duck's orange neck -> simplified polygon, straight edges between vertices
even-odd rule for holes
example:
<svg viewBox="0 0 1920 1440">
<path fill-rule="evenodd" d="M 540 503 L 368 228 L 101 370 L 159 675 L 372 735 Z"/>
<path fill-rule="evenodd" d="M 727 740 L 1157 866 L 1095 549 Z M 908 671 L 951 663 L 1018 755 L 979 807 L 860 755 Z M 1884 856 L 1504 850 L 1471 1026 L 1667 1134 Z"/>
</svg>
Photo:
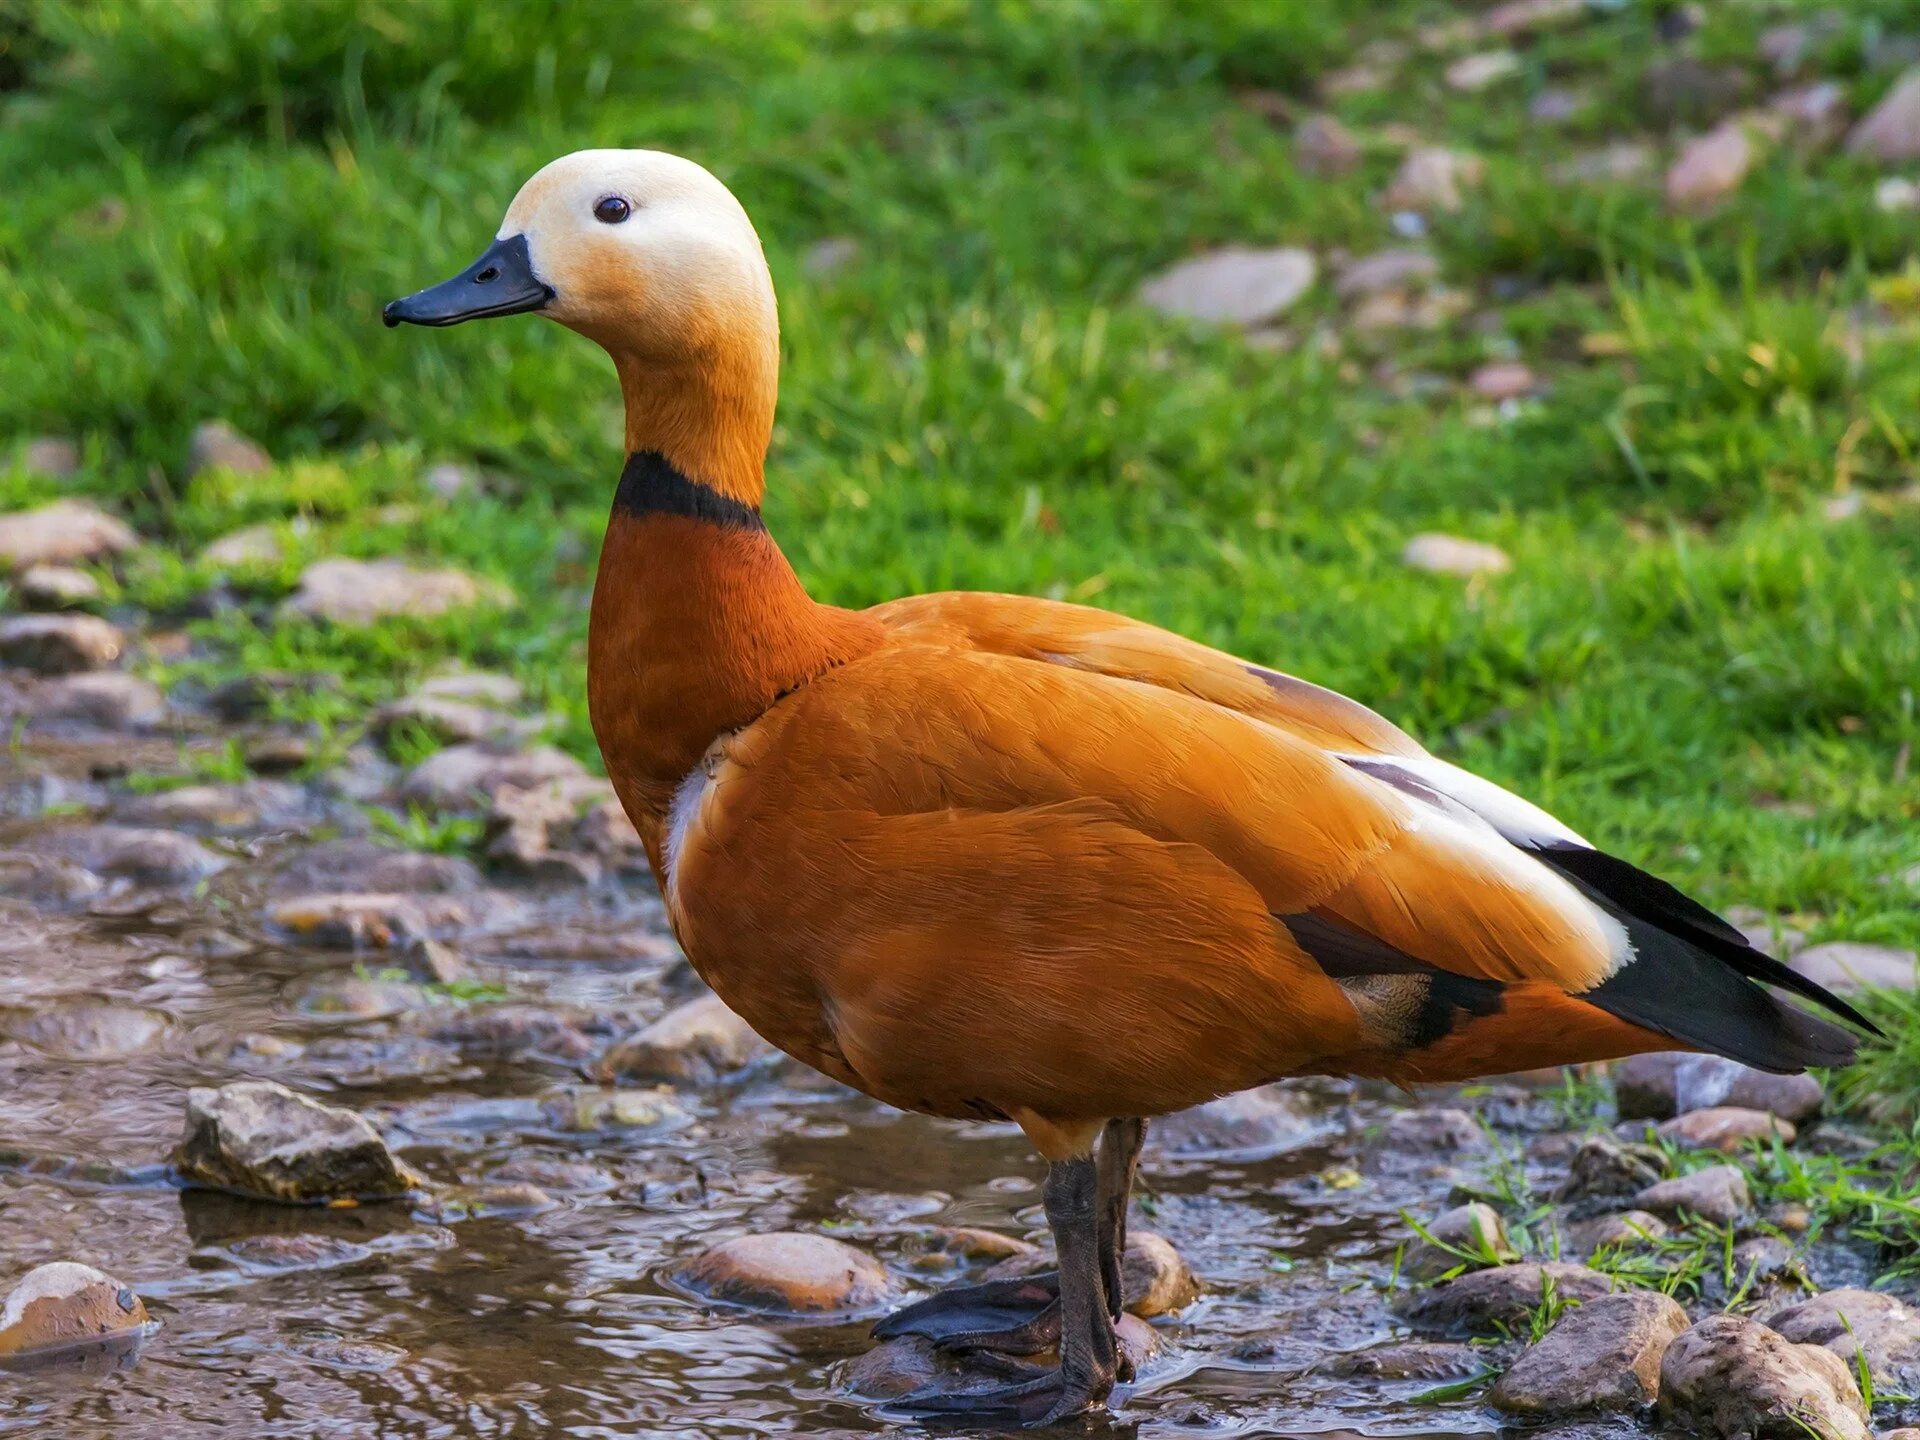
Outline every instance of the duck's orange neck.
<svg viewBox="0 0 1920 1440">
<path fill-rule="evenodd" d="M 664 455 L 651 449 L 630 456 L 613 506 L 595 587 L 589 633 L 589 709 L 608 773 L 651 847 L 674 792 L 716 738 L 753 722 L 783 695 L 878 644 L 879 626 L 862 615 L 814 603 L 761 521 L 757 505 L 684 472 Z"/>
<path fill-rule="evenodd" d="M 725 343 L 704 347 L 685 344 L 664 355 L 623 346 L 611 348 L 625 401 L 627 454 L 656 453 L 686 478 L 740 503 L 757 507 L 764 493 L 764 460 L 771 437 L 778 385 L 777 329 L 751 326 L 725 337 Z"/>
</svg>

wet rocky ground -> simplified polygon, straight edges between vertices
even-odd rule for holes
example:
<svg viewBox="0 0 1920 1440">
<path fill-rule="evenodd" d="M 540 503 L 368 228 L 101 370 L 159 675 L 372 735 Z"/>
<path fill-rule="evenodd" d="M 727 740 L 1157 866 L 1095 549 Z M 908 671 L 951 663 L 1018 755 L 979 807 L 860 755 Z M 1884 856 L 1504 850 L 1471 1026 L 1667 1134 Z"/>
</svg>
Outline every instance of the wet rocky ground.
<svg viewBox="0 0 1920 1440">
<path fill-rule="evenodd" d="M 316 767 L 301 732 L 260 720 L 262 695 L 315 678 L 273 675 L 166 695 L 118 666 L 140 644 L 100 618 L 55 609 L 0 620 L 0 693 L 14 726 L 0 770 L 0 1279 L 14 1292 L 0 1318 L 0 1434 L 742 1435 L 891 1433 L 903 1394 L 978 1380 L 910 1344 L 873 1347 L 873 1317 L 946 1281 L 1032 1269 L 1044 1259 L 1036 1161 L 1012 1127 L 955 1125 L 892 1113 L 767 1052 L 700 984 L 674 946 L 633 836 L 599 779 L 537 741 L 506 676 L 445 673 L 368 720 L 368 740 Z M 1822 1085 L 1698 1059 L 1651 1056 L 1598 1075 L 1533 1075 L 1416 1097 L 1335 1080 L 1282 1084 L 1164 1122 L 1150 1136 L 1135 1214 L 1126 1341 L 1140 1371 L 1109 1426 L 1138 1435 L 1463 1434 L 1542 1423 L 1588 1436 L 1693 1427 L 1715 1434 L 1866 1436 L 1869 1424 L 1895 1425 L 1920 1385 L 1920 1319 L 1902 1303 L 1901 1237 L 1789 1199 L 1782 1156 L 1847 1157 L 1849 1183 L 1899 1187 L 1874 1137 L 1824 1118 Z M 1830 980 L 1913 966 L 1900 952 L 1827 945 L 1800 959 Z M 448 742 L 408 767 L 377 744 L 401 724 Z"/>
</svg>

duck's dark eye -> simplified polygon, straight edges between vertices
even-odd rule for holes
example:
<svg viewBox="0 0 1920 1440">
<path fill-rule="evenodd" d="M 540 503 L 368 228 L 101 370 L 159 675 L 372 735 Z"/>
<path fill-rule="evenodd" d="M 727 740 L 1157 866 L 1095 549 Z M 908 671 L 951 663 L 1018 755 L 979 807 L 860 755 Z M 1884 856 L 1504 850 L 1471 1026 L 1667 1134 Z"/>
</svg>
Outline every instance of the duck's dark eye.
<svg viewBox="0 0 1920 1440">
<path fill-rule="evenodd" d="M 593 212 L 596 218 L 604 224 L 618 224 L 624 222 L 631 213 L 630 203 L 618 195 L 608 195 L 596 201 Z"/>
</svg>

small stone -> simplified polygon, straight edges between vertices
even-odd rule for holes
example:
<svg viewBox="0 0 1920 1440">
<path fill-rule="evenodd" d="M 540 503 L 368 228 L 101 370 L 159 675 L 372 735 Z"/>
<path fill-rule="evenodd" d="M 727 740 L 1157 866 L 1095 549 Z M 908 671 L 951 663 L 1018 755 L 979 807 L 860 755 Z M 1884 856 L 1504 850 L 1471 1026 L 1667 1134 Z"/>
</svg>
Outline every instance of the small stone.
<svg viewBox="0 0 1920 1440">
<path fill-rule="evenodd" d="M 12 1289 L 0 1314 L 0 1357 L 20 1356 L 115 1340 L 132 1341 L 144 1333 L 149 1321 L 143 1302 L 129 1285 L 87 1265 L 65 1261 L 44 1264 L 27 1273 Z"/>
<path fill-rule="evenodd" d="M 776 1052 L 715 995 L 709 994 L 678 1005 L 641 1030 L 614 1045 L 594 1066 L 595 1078 L 659 1078 L 688 1083 L 711 1083 Z"/>
<path fill-rule="evenodd" d="M 1676 210 L 1701 211 L 1713 208 L 1739 188 L 1758 156 L 1746 125 L 1731 120 L 1686 143 L 1668 170 L 1665 180 L 1665 192 L 1669 205 Z"/>
<path fill-rule="evenodd" d="M 1656 158 L 1652 148 L 1641 141 L 1614 140 L 1598 148 L 1581 152 L 1551 168 L 1550 174 L 1556 181 L 1569 184 L 1604 183 L 1623 183 L 1638 180 L 1652 172 Z"/>
<path fill-rule="evenodd" d="M 283 893 L 357 893 L 418 895 L 467 893 L 478 889 L 481 877 L 475 864 L 463 857 L 429 852 L 394 849 L 366 839 L 334 839 L 296 850 L 274 875 L 274 890 Z"/>
<path fill-rule="evenodd" d="M 489 707 L 510 707 L 520 704 L 524 697 L 524 690 L 520 682 L 509 675 L 488 671 L 454 670 L 433 675 L 420 682 L 413 693 L 413 697 L 452 701 Z"/>
<path fill-rule="evenodd" d="M 1565 1202 L 1602 1198 L 1622 1198 L 1636 1194 L 1659 1181 L 1662 1174 L 1659 1152 L 1648 1147 L 1624 1146 L 1610 1137 L 1591 1136 L 1583 1140 L 1571 1159 L 1567 1177 L 1555 1194 L 1555 1199 Z"/>
<path fill-rule="evenodd" d="M 1565 1236 L 1569 1249 L 1580 1256 L 1589 1257 L 1604 1247 L 1626 1250 L 1646 1246 L 1669 1234 L 1668 1227 L 1659 1217 L 1643 1210 L 1627 1210 L 1573 1221 L 1566 1227 Z"/>
<path fill-rule="evenodd" d="M 166 702 L 158 689 L 147 681 L 118 671 L 99 671 L 53 677 L 35 687 L 29 699 L 29 710 L 36 720 L 79 722 L 104 729 L 132 730 L 156 727 L 166 718 Z"/>
<path fill-rule="evenodd" d="M 1519 1415 L 1552 1415 L 1597 1410 L 1635 1410 L 1656 1400 L 1660 1389 L 1661 1363 L 1670 1344 L 1690 1324 L 1685 1310 L 1669 1296 L 1643 1290 L 1600 1296 L 1565 1312 L 1544 1338 L 1528 1348 L 1492 1389 L 1488 1398 L 1495 1408 Z"/>
<path fill-rule="evenodd" d="M 1846 29 L 1846 17 L 1838 11 L 1821 11 L 1806 19 L 1774 25 L 1763 31 L 1757 41 L 1756 52 L 1781 76 L 1797 73 L 1812 50 Z"/>
<path fill-rule="evenodd" d="M 99 600 L 102 592 L 98 581 L 86 571 L 63 565 L 38 563 L 25 568 L 13 581 L 22 602 L 31 609 L 49 611 L 82 608 Z"/>
<path fill-rule="evenodd" d="M 72 478 L 79 471 L 82 456 L 78 443 L 72 439 L 60 436 L 39 436 L 28 439 L 19 452 L 19 466 L 28 475 L 44 479 L 63 480 Z"/>
<path fill-rule="evenodd" d="M 1384 1145 L 1395 1150 L 1435 1153 L 1477 1152 L 1486 1145 L 1485 1133 L 1474 1117 L 1462 1110 L 1444 1106 L 1400 1111 L 1390 1117 L 1383 1128 L 1381 1139 Z"/>
<path fill-rule="evenodd" d="M 1566 1302 L 1585 1303 L 1610 1293 L 1614 1285 L 1607 1276 L 1569 1261 L 1515 1263 L 1467 1273 L 1438 1285 L 1401 1292 L 1392 1303 L 1393 1312 L 1415 1328 L 1465 1335 L 1487 1335 L 1522 1328 L 1550 1294 Z"/>
<path fill-rule="evenodd" d="M 301 770 L 312 762 L 316 753 L 313 744 L 302 736 L 284 732 L 270 732 L 249 737 L 243 747 L 242 760 L 250 772 L 266 776 L 285 776 Z"/>
<path fill-rule="evenodd" d="M 125 639 L 118 628 L 97 616 L 75 613 L 11 616 L 0 621 L 0 662 L 48 674 L 62 674 L 96 669 L 112 664 L 121 655 Z"/>
<path fill-rule="evenodd" d="M 635 827 L 618 799 L 593 804 L 581 815 L 574 828 L 573 843 L 587 852 L 608 861 L 643 870 L 647 868 L 644 845 Z"/>
<path fill-rule="evenodd" d="M 483 604 L 501 606 L 512 603 L 512 592 L 499 582 L 478 578 L 456 569 L 418 569 L 396 560 L 365 561 L 331 557 L 314 563 L 303 572 L 298 590 L 283 606 L 286 613 L 348 625 L 366 625 L 390 616 L 428 618 Z"/>
<path fill-rule="evenodd" d="M 1492 362 L 1478 367 L 1469 378 L 1469 388 L 1479 397 L 1495 402 L 1523 397 L 1533 392 L 1538 386 L 1538 380 L 1531 368 L 1519 362 Z"/>
<path fill-rule="evenodd" d="M 846 1244 L 824 1236 L 794 1232 L 773 1232 L 739 1237 L 708 1248 L 679 1269 L 674 1276 L 680 1284 L 709 1299 L 774 1313 L 804 1315 L 847 1314 L 871 1310 L 893 1298 L 894 1285 L 878 1261 Z"/>
<path fill-rule="evenodd" d="M 272 459 L 260 445 L 240 432 L 223 418 L 202 422 L 195 428 L 190 441 L 186 472 L 191 476 L 210 470 L 222 470 L 238 474 L 258 474 L 272 469 Z"/>
<path fill-rule="evenodd" d="M 197 841 L 169 830 L 103 824 L 78 827 L 55 832 L 47 838 L 74 860 L 98 874 L 121 877 L 149 884 L 178 884 L 199 880 L 222 868 L 225 861 Z"/>
<path fill-rule="evenodd" d="M 96 1061 L 123 1059 L 152 1049 L 171 1029 L 165 1012 L 102 1000 L 82 1000 L 57 1003 L 26 1012 L 6 1029 L 10 1037 L 57 1059 Z"/>
<path fill-rule="evenodd" d="M 1005 1385 L 1005 1374 L 969 1360 L 967 1356 L 940 1349 L 924 1336 L 908 1335 L 884 1342 L 858 1356 L 848 1368 L 846 1382 L 851 1393 L 872 1401 L 923 1400 L 936 1397 L 949 1399 Z M 1123 1314 L 1114 1329 L 1118 1353 L 1135 1374 L 1141 1371 L 1159 1350 L 1158 1332 L 1135 1316 Z"/>
<path fill-rule="evenodd" d="M 101 559 L 136 548 L 140 542 L 137 534 L 127 525 L 89 502 L 69 499 L 57 501 L 37 509 L 0 515 L 0 567 L 18 570 L 37 564 L 58 564 Z"/>
<path fill-rule="evenodd" d="M 75 904 L 94 898 L 104 887 L 102 880 L 85 868 L 69 861 L 25 850 L 0 849 L 0 897 L 40 903 Z"/>
<path fill-rule="evenodd" d="M 1661 1138 L 1681 1149 L 1709 1149 L 1732 1154 L 1753 1143 L 1765 1144 L 1776 1138 L 1783 1144 L 1791 1144 L 1796 1137 L 1796 1129 L 1791 1123 L 1763 1111 L 1734 1106 L 1716 1106 L 1689 1111 L 1660 1125 L 1657 1130 Z"/>
<path fill-rule="evenodd" d="M 1344 300 L 1390 291 L 1424 287 L 1439 278 L 1438 259 L 1428 250 L 1410 247 L 1385 249 L 1355 258 L 1341 266 L 1335 283 L 1336 293 Z"/>
<path fill-rule="evenodd" d="M 1148 1144 L 1161 1153 L 1182 1158 L 1255 1158 L 1276 1155 L 1316 1142 L 1326 1134 L 1328 1123 L 1305 1094 L 1279 1084 L 1231 1094 L 1158 1120 L 1148 1131 Z"/>
<path fill-rule="evenodd" d="M 297 986 L 294 993 L 296 1008 L 303 1014 L 331 1017 L 350 1017 L 356 1019 L 382 1019 L 428 1003 L 428 998 L 418 986 L 411 983 L 361 974 L 348 973 L 320 976 Z M 364 1057 L 355 1056 L 352 1063 L 358 1064 Z"/>
<path fill-rule="evenodd" d="M 614 1177 L 604 1170 L 587 1162 L 554 1157 L 523 1156 L 509 1161 L 489 1173 L 488 1180 L 496 1184 L 527 1183 L 549 1192 L 570 1193 L 600 1193 L 614 1188 Z"/>
<path fill-rule="evenodd" d="M 431 984 L 450 985 L 473 980 L 472 968 L 460 953 L 451 946 L 430 938 L 420 937 L 409 941 L 399 957 L 400 967 L 415 979 Z"/>
<path fill-rule="evenodd" d="M 1822 1346 L 1839 1357 L 1853 1374 L 1859 1357 L 1864 1355 L 1874 1387 L 1881 1392 L 1911 1395 L 1920 1394 L 1920 1313 L 1892 1294 L 1858 1289 L 1840 1289 L 1783 1305 L 1759 1316 L 1760 1321 L 1794 1343 Z"/>
<path fill-rule="evenodd" d="M 963 1226 L 935 1226 L 930 1233 L 931 1240 L 941 1253 L 965 1261 L 999 1261 L 1023 1259 L 1037 1255 L 1037 1247 L 1026 1240 L 977 1227 Z"/>
<path fill-rule="evenodd" d="M 1797 953 L 1789 963 L 1795 972 L 1835 992 L 1846 993 L 1865 988 L 1912 990 L 1916 985 L 1916 966 L 1920 961 L 1915 951 L 1891 946 L 1841 941 L 1811 946 Z"/>
<path fill-rule="evenodd" d="M 327 1269 L 359 1262 L 373 1254 L 369 1248 L 335 1236 L 320 1234 L 269 1234 L 246 1236 L 226 1245 L 227 1253 L 247 1268 L 268 1271 Z"/>
<path fill-rule="evenodd" d="M 426 489 L 443 500 L 450 501 L 477 494 L 481 487 L 479 473 L 471 466 L 450 462 L 442 462 L 430 466 L 422 475 L 422 483 Z"/>
<path fill-rule="evenodd" d="M 487 744 L 452 745 L 435 753 L 411 771 L 401 787 L 401 799 L 441 810 L 468 810 L 486 807 L 496 793 L 508 785 L 521 790 L 535 790 L 560 782 L 571 798 L 604 788 L 588 776 L 584 766 L 574 757 L 549 745 L 519 749 Z"/>
<path fill-rule="evenodd" d="M 1442 1213 L 1424 1227 L 1426 1234 L 1407 1251 L 1400 1267 L 1403 1274 L 1416 1281 L 1432 1280 L 1452 1270 L 1474 1270 L 1518 1260 L 1501 1216 L 1490 1206 L 1481 1202 L 1469 1202 Z"/>
<path fill-rule="evenodd" d="M 674 1128 L 688 1118 L 667 1088 L 631 1089 L 573 1086 L 550 1092 L 541 1099 L 541 1112 L 554 1129 L 568 1133 L 588 1133 L 613 1130 Z"/>
<path fill-rule="evenodd" d="M 216 1089 L 196 1087 L 188 1091 L 185 1133 L 174 1155 L 174 1165 L 188 1183 L 284 1203 L 314 1203 L 338 1199 L 374 1199 L 399 1197 L 423 1182 L 394 1157 L 373 1127 L 355 1112 L 319 1103 L 269 1081 L 240 1081 Z"/>
<path fill-rule="evenodd" d="M 1750 1194 L 1745 1176 L 1736 1166 L 1718 1165 L 1654 1184 L 1639 1192 L 1633 1199 L 1637 1207 L 1669 1219 L 1683 1220 L 1694 1217 L 1716 1224 L 1730 1224 L 1750 1207 Z"/>
<path fill-rule="evenodd" d="M 1145 1320 L 1182 1310 L 1199 1296 L 1201 1287 L 1184 1259 L 1170 1242 L 1156 1233 L 1130 1228 L 1122 1261 L 1122 1291 L 1126 1311 Z"/>
<path fill-rule="evenodd" d="M 1510 38 L 1562 27 L 1585 17 L 1589 11 L 1589 0 L 1508 0 L 1487 11 L 1480 19 L 1480 29 L 1486 34 Z"/>
<path fill-rule="evenodd" d="M 1403 549 L 1401 559 L 1408 567 L 1433 573 L 1467 577 L 1503 573 L 1511 569 L 1511 559 L 1502 549 L 1491 544 L 1436 532 L 1427 532 L 1412 537 Z"/>
<path fill-rule="evenodd" d="M 1904 177 L 1887 177 L 1880 180 L 1875 186 L 1875 205 L 1880 211 L 1888 213 L 1904 213 L 1920 208 L 1920 185 Z"/>
<path fill-rule="evenodd" d="M 1445 83 L 1454 90 L 1468 93 L 1477 92 L 1519 73 L 1521 66 L 1520 56 L 1510 50 L 1495 50 L 1466 55 L 1452 62 L 1444 70 Z"/>
<path fill-rule="evenodd" d="M 1484 162 L 1477 157 L 1435 146 L 1418 146 L 1409 151 L 1383 196 L 1388 208 L 1398 210 L 1456 212 L 1464 207 L 1464 190 L 1476 186 L 1484 176 Z"/>
<path fill-rule="evenodd" d="M 1678 1052 L 1660 1052 L 1634 1056 L 1616 1063 L 1612 1069 L 1617 1113 L 1623 1119 L 1665 1120 L 1685 1112 L 1726 1105 L 1762 1110 L 1799 1125 L 1819 1115 L 1824 1102 L 1823 1088 L 1816 1078 L 1807 1074 L 1777 1075 L 1747 1067 L 1724 1057 Z"/>
<path fill-rule="evenodd" d="M 1846 93 L 1844 87 L 1834 82 L 1824 81 L 1790 88 L 1777 93 L 1766 102 L 1767 114 L 1783 122 L 1787 133 L 1796 143 L 1807 149 L 1820 149 L 1830 144 L 1845 131 L 1847 120 Z"/>
<path fill-rule="evenodd" d="M 260 718 L 283 698 L 329 693 L 339 690 L 339 677 L 322 673 L 297 673 L 273 671 L 261 671 L 239 676 L 218 686 L 208 696 L 208 705 L 220 719 L 233 723 Z"/>
<path fill-rule="evenodd" d="M 221 569 L 245 569 L 277 566 L 286 558 L 288 551 L 285 534 L 289 527 L 297 533 L 306 528 L 304 522 L 296 521 L 287 527 L 274 523 L 255 524 L 232 532 L 213 541 L 202 550 L 199 558 L 201 563 Z"/>
<path fill-rule="evenodd" d="M 438 744 L 447 745 L 493 740 L 509 741 L 525 737 L 534 728 L 533 722 L 466 701 L 416 694 L 382 707 L 372 717 L 371 728 L 376 735 L 389 742 L 405 731 L 418 730 Z"/>
<path fill-rule="evenodd" d="M 1659 1403 L 1662 1416 L 1714 1436 L 1777 1440 L 1868 1440 L 1864 1403 L 1844 1361 L 1832 1352 L 1813 1345 L 1796 1345 L 1760 1323 L 1731 1314 L 1716 1314 L 1685 1331 L 1668 1348 L 1661 1367 Z"/>
<path fill-rule="evenodd" d="M 410 1013 L 401 1021 L 409 1030 L 431 1040 L 456 1046 L 463 1054 L 476 1059 L 496 1061 L 535 1059 L 564 1064 L 579 1064 L 600 1048 L 572 1018 L 545 1007 L 511 1003 L 505 1004 L 451 1006 Z M 558 1107 L 564 1121 L 567 1106 Z"/>
<path fill-rule="evenodd" d="M 1311 252 L 1297 248 L 1255 249 L 1230 245 L 1184 261 L 1141 286 L 1140 300 L 1151 308 L 1173 317 L 1250 327 L 1269 322 L 1294 305 L 1313 284 L 1318 269 Z"/>
<path fill-rule="evenodd" d="M 1865 156 L 1886 164 L 1909 162 L 1920 158 L 1920 68 L 1904 73 L 1882 100 L 1852 129 L 1845 146 L 1852 153 Z"/>
<path fill-rule="evenodd" d="M 337 949 L 394 948 L 414 939 L 469 927 L 474 914 L 465 900 L 447 895 L 412 895 L 396 893 L 349 893 L 300 896 L 275 903 L 267 910 L 268 923 L 308 943 Z"/>
<path fill-rule="evenodd" d="M 137 824 L 216 832 L 249 828 L 260 823 L 264 809 L 270 807 L 289 815 L 299 809 L 303 798 L 297 790 L 285 794 L 286 787 L 273 787 L 264 793 L 247 784 L 199 784 L 130 797 L 116 806 L 116 816 Z"/>
<path fill-rule="evenodd" d="M 559 852 L 553 844 L 554 833 L 573 824 L 578 810 L 561 785 L 551 783 L 525 788 L 505 783 L 493 791 L 487 818 L 486 853 L 491 862 L 536 878 L 589 881 L 598 877 L 598 865 L 588 857 Z"/>
<path fill-rule="evenodd" d="M 444 1224 L 470 1220 L 534 1214 L 555 1208 L 560 1202 L 536 1184 L 524 1182 L 509 1182 L 454 1187 L 435 1193 L 420 1209 L 420 1214 L 431 1221 Z"/>
<path fill-rule="evenodd" d="M 1347 174 L 1357 168 L 1364 157 L 1363 147 L 1350 130 L 1333 115 L 1322 113 L 1306 117 L 1296 126 L 1293 135 L 1293 152 L 1296 163 L 1305 173 L 1325 177 L 1335 177 Z"/>
</svg>

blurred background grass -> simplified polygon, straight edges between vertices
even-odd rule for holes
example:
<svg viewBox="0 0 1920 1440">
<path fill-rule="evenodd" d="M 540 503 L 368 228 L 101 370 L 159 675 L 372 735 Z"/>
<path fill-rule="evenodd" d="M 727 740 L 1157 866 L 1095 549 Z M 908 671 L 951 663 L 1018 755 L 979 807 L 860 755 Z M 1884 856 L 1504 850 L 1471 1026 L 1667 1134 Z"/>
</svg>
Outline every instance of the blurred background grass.
<svg viewBox="0 0 1920 1440">
<path fill-rule="evenodd" d="M 942 586 L 1046 593 L 1125 610 L 1348 691 L 1592 835 L 1718 900 L 1787 914 L 1817 937 L 1920 941 L 1916 719 L 1920 279 L 1910 267 L 1915 216 L 1875 203 L 1884 168 L 1840 149 L 1779 144 L 1710 215 L 1671 214 L 1653 178 L 1570 184 L 1556 168 L 1607 143 L 1643 144 L 1657 155 L 1782 84 L 1758 49 L 1767 26 L 1819 18 L 1800 76 L 1833 80 L 1857 117 L 1895 83 L 1920 4 L 1597 4 L 1515 38 L 1518 73 L 1477 93 L 1444 82 L 1466 7 L 1409 0 L 963 0 L 562 3 L 558 0 L 0 0 L 0 437 L 76 436 L 84 463 L 72 479 L 0 467 L 8 509 L 76 491 L 102 498 L 158 543 L 110 581 L 110 598 L 193 637 L 162 678 L 210 680 L 243 668 L 333 669 L 343 690 L 282 699 L 301 719 L 340 728 L 448 657 L 514 669 L 561 718 L 561 741 L 591 757 L 581 692 L 586 590 L 620 447 L 612 369 L 590 345 L 531 319 L 426 337 L 382 331 L 378 306 L 470 260 L 527 173 L 582 145 L 652 145 L 693 155 L 733 186 L 760 226 L 782 295 L 787 377 L 770 476 L 769 521 L 819 596 L 851 605 Z M 1382 193 L 1411 143 L 1473 151 L 1487 167 L 1457 213 L 1427 213 L 1420 236 L 1465 304 L 1436 328 L 1363 329 L 1324 276 L 1267 345 L 1156 314 L 1135 299 L 1144 278 L 1210 245 L 1305 245 L 1327 261 L 1408 242 Z M 523 599 L 498 622 L 392 620 L 365 629 L 283 621 L 273 605 L 317 555 L 404 555 L 509 580 Z M 1513 571 L 1466 582 L 1407 569 L 1400 547 L 1423 529 L 1466 534 L 1504 547 Z M 216 416 L 260 439 L 279 462 L 263 476 L 188 472 L 189 433 Z M 1298 163 L 1296 124 L 1330 111 L 1360 142 L 1351 171 L 1316 175 Z M 199 556 L 208 540 L 255 521 L 284 521 L 285 558 L 236 569 Z M 1478 364 L 1527 362 L 1543 393 L 1497 406 L 1464 383 Z M 421 481 L 439 459 L 479 466 L 485 490 L 447 501 Z M 1529 113 L 1548 88 L 1587 102 L 1552 124 Z M 1389 72 L 1372 88 L 1327 83 L 1358 64 Z"/>
</svg>

